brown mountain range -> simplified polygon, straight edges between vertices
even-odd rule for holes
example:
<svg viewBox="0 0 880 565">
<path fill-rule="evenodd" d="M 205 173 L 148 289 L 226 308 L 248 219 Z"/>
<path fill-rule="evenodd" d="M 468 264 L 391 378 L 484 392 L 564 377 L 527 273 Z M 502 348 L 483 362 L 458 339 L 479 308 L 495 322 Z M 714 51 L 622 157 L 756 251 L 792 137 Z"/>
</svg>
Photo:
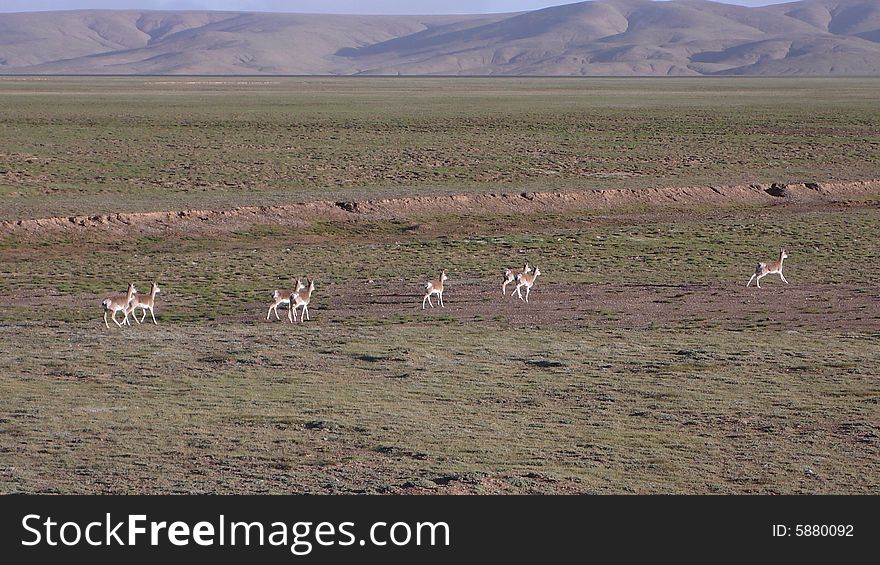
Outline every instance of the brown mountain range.
<svg viewBox="0 0 880 565">
<path fill-rule="evenodd" d="M 595 0 L 522 13 L 452 16 L 371 16 L 189 11 L 121 11 L 99 10 L 0 14 L 0 74 L 339 75 L 550 75 L 563 76 L 612 75 L 880 75 L 880 0 L 809 0 L 752 8 L 695 0 Z"/>
</svg>

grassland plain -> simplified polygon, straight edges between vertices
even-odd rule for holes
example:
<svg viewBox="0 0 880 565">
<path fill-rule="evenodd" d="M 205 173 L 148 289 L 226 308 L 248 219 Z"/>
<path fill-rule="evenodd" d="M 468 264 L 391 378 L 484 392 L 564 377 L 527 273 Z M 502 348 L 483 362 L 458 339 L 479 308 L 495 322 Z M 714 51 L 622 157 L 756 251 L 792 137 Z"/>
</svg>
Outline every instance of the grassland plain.
<svg viewBox="0 0 880 565">
<path fill-rule="evenodd" d="M 96 231 L 4 233 L 0 243 L 0 492 L 445 493 L 876 493 L 880 487 L 880 207 L 871 194 L 831 200 L 658 207 L 515 214 L 488 211 L 409 213 L 398 218 L 313 219 L 299 228 L 259 222 L 217 235 Z M 6 159 L 2 219 L 290 202 L 472 192 L 879 178 L 880 109 L 871 80 L 569 81 L 75 78 L 0 82 L 0 151 Z M 145 291 L 151 279 L 162 283 L 157 325 L 104 329 L 99 301 L 109 290 L 122 291 L 131 279 Z M 311 323 L 265 322 L 269 291 L 305 274 L 318 279 Z M 500 295 L 501 270 L 527 260 L 543 270 L 528 306 Z M 743 288 L 757 260 L 770 260 L 780 245 L 788 246 L 787 285 L 768 276 L 761 291 Z M 447 309 L 420 310 L 421 280 L 448 268 Z M 464 161 L 452 172 L 429 163 L 423 176 L 402 180 L 414 167 L 400 156 L 430 152 Z M 588 176 L 586 170 L 618 172 L 623 158 L 644 164 L 645 176 Z M 548 149 L 538 164 L 504 145 L 538 141 Z M 678 150 L 705 159 L 698 167 L 681 167 L 662 160 Z M 577 157 L 556 175 L 537 172 L 566 150 Z M 314 163 L 282 151 L 296 143 L 313 148 Z M 810 158 L 794 162 L 770 157 L 808 146 Z M 328 167 L 312 182 L 295 167 Z M 631 144 L 629 153 L 610 143 L 616 137 Z M 482 166 L 509 176 L 480 177 Z"/>
<path fill-rule="evenodd" d="M 535 190 L 852 180 L 878 177 L 880 133 L 876 94 L 880 84 L 878 79 L 603 79 L 579 80 L 525 79 L 267 79 L 63 78 L 0 78 L 0 194 L 5 198 L 0 220 L 68 214 L 273 204 L 316 199 L 359 199 L 438 192 Z"/>
</svg>

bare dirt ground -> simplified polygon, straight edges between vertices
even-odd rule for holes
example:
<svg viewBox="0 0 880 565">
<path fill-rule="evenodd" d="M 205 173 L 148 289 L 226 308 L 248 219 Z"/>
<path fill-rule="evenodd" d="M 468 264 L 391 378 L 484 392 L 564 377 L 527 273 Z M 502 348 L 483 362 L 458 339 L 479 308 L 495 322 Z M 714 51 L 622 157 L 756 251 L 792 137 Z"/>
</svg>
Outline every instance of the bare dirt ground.
<svg viewBox="0 0 880 565">
<path fill-rule="evenodd" d="M 339 217 L 303 231 L 270 225 L 206 228 L 207 237 L 155 236 L 134 225 L 128 235 L 115 226 L 110 241 L 102 227 L 46 228 L 8 235 L 0 301 L 0 488 L 3 492 L 252 493 L 873 493 L 878 488 L 880 315 L 880 273 L 876 260 L 877 203 L 871 189 L 838 192 L 802 187 L 774 197 L 769 186 L 742 192 L 749 198 L 708 204 L 698 190 L 693 206 L 681 192 L 669 206 L 632 207 L 632 203 L 526 209 L 516 216 L 530 227 L 525 233 L 510 224 L 509 209 L 436 208 L 410 217 L 406 207 L 381 217 L 332 205 Z M 143 287 L 154 263 L 165 264 L 157 313 L 159 324 L 105 329 L 99 315 L 100 290 L 134 275 Z M 318 283 L 309 322 L 265 321 L 268 289 L 290 274 L 316 276 Z M 528 260 L 543 270 L 528 303 L 501 294 L 501 269 Z M 773 254 L 767 240 L 795 242 L 786 269 L 789 286 L 772 275 L 746 290 L 756 257 Z M 421 310 L 421 278 L 441 263 L 451 269 L 443 308 Z"/>
<path fill-rule="evenodd" d="M 0 82 L 0 493 L 880 493 L 880 160 L 880 120 L 875 79 L 644 81 L 280 79 L 272 86 L 205 86 L 174 80 L 61 78 L 36 85 Z M 133 282 L 144 291 L 152 280 L 161 284 L 154 324 L 104 328 L 100 300 Z M 309 323 L 266 322 L 271 291 L 292 286 L 298 276 L 317 280 Z M 501 272 L 526 261 L 542 270 L 529 304 L 501 295 Z M 771 274 L 758 289 L 745 287 L 757 261 L 772 261 L 784 245 L 788 286 Z M 447 269 L 446 308 L 421 309 L 422 284 Z"/>
<path fill-rule="evenodd" d="M 758 184 L 713 187 L 707 186 L 651 188 L 637 190 L 611 189 L 588 191 L 503 193 L 497 194 L 461 194 L 358 201 L 310 202 L 279 206 L 242 207 L 220 210 L 197 209 L 141 213 L 120 213 L 105 215 L 53 217 L 0 222 L 0 234 L 23 236 L 59 235 L 126 236 L 155 234 L 220 235 L 258 223 L 300 228 L 314 222 L 341 221 L 399 220 L 408 218 L 448 214 L 467 215 L 474 212 L 532 215 L 570 211 L 591 212 L 618 212 L 629 209 L 655 209 L 712 206 L 827 203 L 874 197 L 880 188 L 880 181 L 866 180 L 842 183 Z"/>
<path fill-rule="evenodd" d="M 509 327 L 528 327 L 552 329 L 595 327 L 622 329 L 678 328 L 699 327 L 733 331 L 758 328 L 864 331 L 880 331 L 880 287 L 849 284 L 825 284 L 783 288 L 782 281 L 762 280 L 763 289 L 752 288 L 744 292 L 744 284 L 729 283 L 640 285 L 632 282 L 605 284 L 587 284 L 541 283 L 540 276 L 531 294 L 528 306 L 518 298 L 509 298 L 513 285 L 508 286 L 508 298 L 502 297 L 499 277 L 496 286 L 484 281 L 449 281 L 444 296 L 445 307 L 427 308 L 426 315 L 448 317 L 462 323 L 493 322 Z M 370 283 L 355 285 L 332 285 L 322 290 L 328 297 L 322 301 L 322 323 L 352 318 L 384 320 L 420 309 L 422 295 L 413 292 L 412 285 Z M 228 318 L 241 323 L 254 317 L 245 314 Z"/>
</svg>

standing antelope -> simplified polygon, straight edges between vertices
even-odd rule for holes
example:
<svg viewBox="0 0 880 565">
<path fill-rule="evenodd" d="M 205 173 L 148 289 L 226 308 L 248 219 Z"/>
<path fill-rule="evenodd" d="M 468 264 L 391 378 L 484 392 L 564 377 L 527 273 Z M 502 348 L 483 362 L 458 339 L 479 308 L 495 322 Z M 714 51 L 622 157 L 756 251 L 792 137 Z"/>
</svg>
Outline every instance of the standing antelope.
<svg viewBox="0 0 880 565">
<path fill-rule="evenodd" d="M 153 323 L 157 325 L 154 315 L 155 297 L 162 291 L 156 282 L 152 282 L 151 287 L 150 294 L 142 297 L 135 294 L 129 304 L 129 307 L 126 313 L 125 321 L 129 326 L 128 317 L 130 313 L 138 324 L 142 323 L 145 319 L 147 310 L 149 310 Z M 135 312 L 138 307 L 142 310 L 142 318 L 138 320 Z"/>
<path fill-rule="evenodd" d="M 295 290 L 275 290 L 272 294 L 272 298 L 274 302 L 269 308 L 267 312 L 267 321 L 269 320 L 272 313 L 274 311 L 276 319 L 280 321 L 277 311 L 277 307 L 283 305 L 287 305 L 289 309 L 291 305 L 291 298 L 306 287 L 299 278 L 298 280 L 297 278 Z"/>
<path fill-rule="evenodd" d="M 437 294 L 439 298 L 439 303 L 441 307 L 445 307 L 442 296 L 444 289 L 444 282 L 449 279 L 445 270 L 442 270 L 439 279 L 428 281 L 425 285 L 426 293 L 423 299 L 422 307 L 424 310 L 426 300 L 433 309 L 434 305 L 430 298 L 432 294 Z"/>
<path fill-rule="evenodd" d="M 108 329 L 109 325 L 107 319 L 107 313 L 112 311 L 112 318 L 118 327 L 123 327 L 116 318 L 116 313 L 119 311 L 126 313 L 129 305 L 137 291 L 133 283 L 129 283 L 127 294 L 123 295 L 120 294 L 112 296 L 102 301 L 103 314 L 103 318 Z"/>
<path fill-rule="evenodd" d="M 747 284 L 747 289 L 753 280 L 756 282 L 758 288 L 760 288 L 760 281 L 762 277 L 771 274 L 778 274 L 784 283 L 789 284 L 783 274 L 783 263 L 784 259 L 789 257 L 786 251 L 783 247 L 780 252 L 778 261 L 766 263 L 758 263 L 755 268 L 755 272 L 752 276 Z"/>
<path fill-rule="evenodd" d="M 311 296 L 316 287 L 313 279 L 309 279 L 309 284 L 308 288 L 292 295 L 289 306 L 288 317 L 291 322 L 295 321 L 297 308 L 302 307 L 302 311 L 300 314 L 300 322 L 302 323 L 306 319 L 310 319 L 308 306 L 310 302 Z"/>
<path fill-rule="evenodd" d="M 527 274 L 533 271 L 527 262 L 522 269 L 506 269 L 504 273 L 504 280 L 502 284 L 502 291 L 503 295 L 506 295 L 506 287 L 511 283 L 518 281 L 519 277 L 523 274 Z"/>
<path fill-rule="evenodd" d="M 519 298 L 525 302 L 528 302 L 530 291 L 541 272 L 539 268 L 535 268 L 534 273 L 530 274 L 526 273 L 522 273 L 519 278 L 517 284 L 515 291 Z M 521 287 L 526 286 L 526 295 L 524 299 L 521 293 Z M 512 292 L 511 296 L 513 296 Z"/>
</svg>

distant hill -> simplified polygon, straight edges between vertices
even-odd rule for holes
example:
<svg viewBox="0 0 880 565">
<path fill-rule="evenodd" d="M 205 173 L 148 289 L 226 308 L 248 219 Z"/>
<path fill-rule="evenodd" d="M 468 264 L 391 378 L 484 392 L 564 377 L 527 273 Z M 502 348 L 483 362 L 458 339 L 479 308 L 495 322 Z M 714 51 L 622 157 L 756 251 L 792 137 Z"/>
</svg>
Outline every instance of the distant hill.
<svg viewBox="0 0 880 565">
<path fill-rule="evenodd" d="M 130 11 L 94 10 L 0 14 L 0 74 L 164 74 L 243 75 L 248 74 L 369 75 L 541 75 L 574 76 L 603 75 L 880 75 L 880 0 L 810 0 L 753 8 L 696 0 L 653 2 L 649 0 L 595 0 L 522 13 L 454 16 L 365 16 L 191 11 Z"/>
</svg>

